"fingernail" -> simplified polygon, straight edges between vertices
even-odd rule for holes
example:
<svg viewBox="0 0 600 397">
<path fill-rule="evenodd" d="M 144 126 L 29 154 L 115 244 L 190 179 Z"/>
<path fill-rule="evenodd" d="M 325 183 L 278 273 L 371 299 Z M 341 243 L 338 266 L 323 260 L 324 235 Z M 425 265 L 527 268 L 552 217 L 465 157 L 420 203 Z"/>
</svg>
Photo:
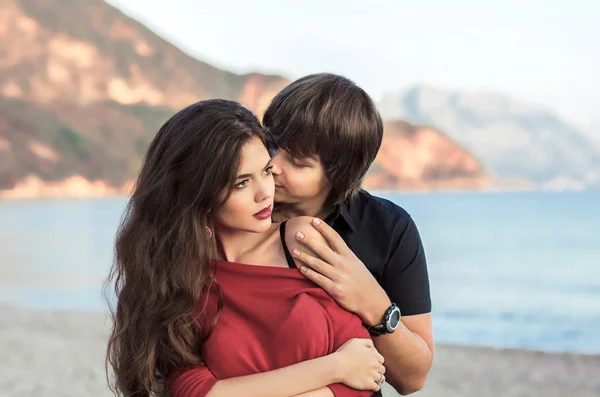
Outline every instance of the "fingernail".
<svg viewBox="0 0 600 397">
<path fill-rule="evenodd" d="M 307 268 L 306 266 L 302 266 L 300 269 L 301 272 L 306 272 Z"/>
<path fill-rule="evenodd" d="M 301 252 L 297 249 L 293 249 L 292 254 L 295 257 L 299 257 L 300 253 Z"/>
<path fill-rule="evenodd" d="M 305 237 L 303 233 L 302 232 L 298 232 L 296 235 L 296 236 L 298 240 L 302 240 Z"/>
<path fill-rule="evenodd" d="M 321 222 L 320 219 L 316 218 L 313 218 L 313 221 L 312 221 L 314 225 L 320 225 Z"/>
</svg>

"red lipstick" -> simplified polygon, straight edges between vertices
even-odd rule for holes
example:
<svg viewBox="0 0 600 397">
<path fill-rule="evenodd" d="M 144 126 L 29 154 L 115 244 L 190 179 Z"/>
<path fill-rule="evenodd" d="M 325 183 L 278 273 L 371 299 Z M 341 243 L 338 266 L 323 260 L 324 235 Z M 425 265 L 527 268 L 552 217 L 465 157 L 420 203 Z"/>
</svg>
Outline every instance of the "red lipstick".
<svg viewBox="0 0 600 397">
<path fill-rule="evenodd" d="M 256 219 L 263 220 L 270 218 L 272 213 L 271 205 L 269 205 L 269 206 L 256 213 L 253 215 Z"/>
</svg>

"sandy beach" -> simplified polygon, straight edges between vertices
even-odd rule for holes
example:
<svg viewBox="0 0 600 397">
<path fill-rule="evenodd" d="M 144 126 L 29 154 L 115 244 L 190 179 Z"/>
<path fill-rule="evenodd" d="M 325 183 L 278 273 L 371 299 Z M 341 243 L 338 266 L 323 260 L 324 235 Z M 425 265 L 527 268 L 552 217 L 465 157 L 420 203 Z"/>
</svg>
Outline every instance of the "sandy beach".
<svg viewBox="0 0 600 397">
<path fill-rule="evenodd" d="M 0 395 L 4 397 L 59 397 L 63 396 L 96 397 L 112 396 L 106 385 L 104 369 L 104 355 L 109 323 L 106 314 L 97 313 L 31 310 L 12 306 L 0 306 L 0 374 Z M 489 396 L 563 396 L 600 397 L 600 356 L 561 354 L 482 348 L 438 345 L 435 362 L 425 389 L 413 395 L 420 397 Z M 383 396 L 393 397 L 398 395 L 386 388 Z"/>
</svg>

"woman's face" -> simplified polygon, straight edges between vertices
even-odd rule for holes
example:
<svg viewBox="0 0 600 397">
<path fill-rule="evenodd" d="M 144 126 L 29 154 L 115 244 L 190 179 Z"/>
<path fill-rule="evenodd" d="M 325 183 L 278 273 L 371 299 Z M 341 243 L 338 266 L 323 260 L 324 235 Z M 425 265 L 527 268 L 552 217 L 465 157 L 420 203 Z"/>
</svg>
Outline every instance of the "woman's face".
<svg viewBox="0 0 600 397">
<path fill-rule="evenodd" d="M 221 208 L 215 214 L 215 226 L 221 232 L 245 231 L 250 232 L 266 232 L 270 227 L 275 187 L 272 172 L 271 159 L 267 150 L 260 138 L 254 136 L 242 147 L 240 165 L 231 195 Z"/>
</svg>

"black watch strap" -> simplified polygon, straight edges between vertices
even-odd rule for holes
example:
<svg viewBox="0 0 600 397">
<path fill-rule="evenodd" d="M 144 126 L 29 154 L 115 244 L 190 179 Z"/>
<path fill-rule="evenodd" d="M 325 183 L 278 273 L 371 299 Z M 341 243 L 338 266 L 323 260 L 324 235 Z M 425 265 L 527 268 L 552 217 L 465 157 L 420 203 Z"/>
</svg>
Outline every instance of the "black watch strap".
<svg viewBox="0 0 600 397">
<path fill-rule="evenodd" d="M 393 302 L 390 307 L 386 311 L 383 316 L 382 322 L 372 326 L 368 325 L 364 325 L 372 336 L 379 336 L 379 335 L 392 333 L 393 331 L 388 330 L 387 326 L 387 322 L 388 322 L 393 312 L 397 309 L 397 305 Z"/>
<path fill-rule="evenodd" d="M 380 335 L 388 333 L 386 328 L 384 324 L 378 324 L 373 326 L 369 326 L 367 325 L 366 327 L 369 333 L 373 336 L 380 336 Z"/>
</svg>

